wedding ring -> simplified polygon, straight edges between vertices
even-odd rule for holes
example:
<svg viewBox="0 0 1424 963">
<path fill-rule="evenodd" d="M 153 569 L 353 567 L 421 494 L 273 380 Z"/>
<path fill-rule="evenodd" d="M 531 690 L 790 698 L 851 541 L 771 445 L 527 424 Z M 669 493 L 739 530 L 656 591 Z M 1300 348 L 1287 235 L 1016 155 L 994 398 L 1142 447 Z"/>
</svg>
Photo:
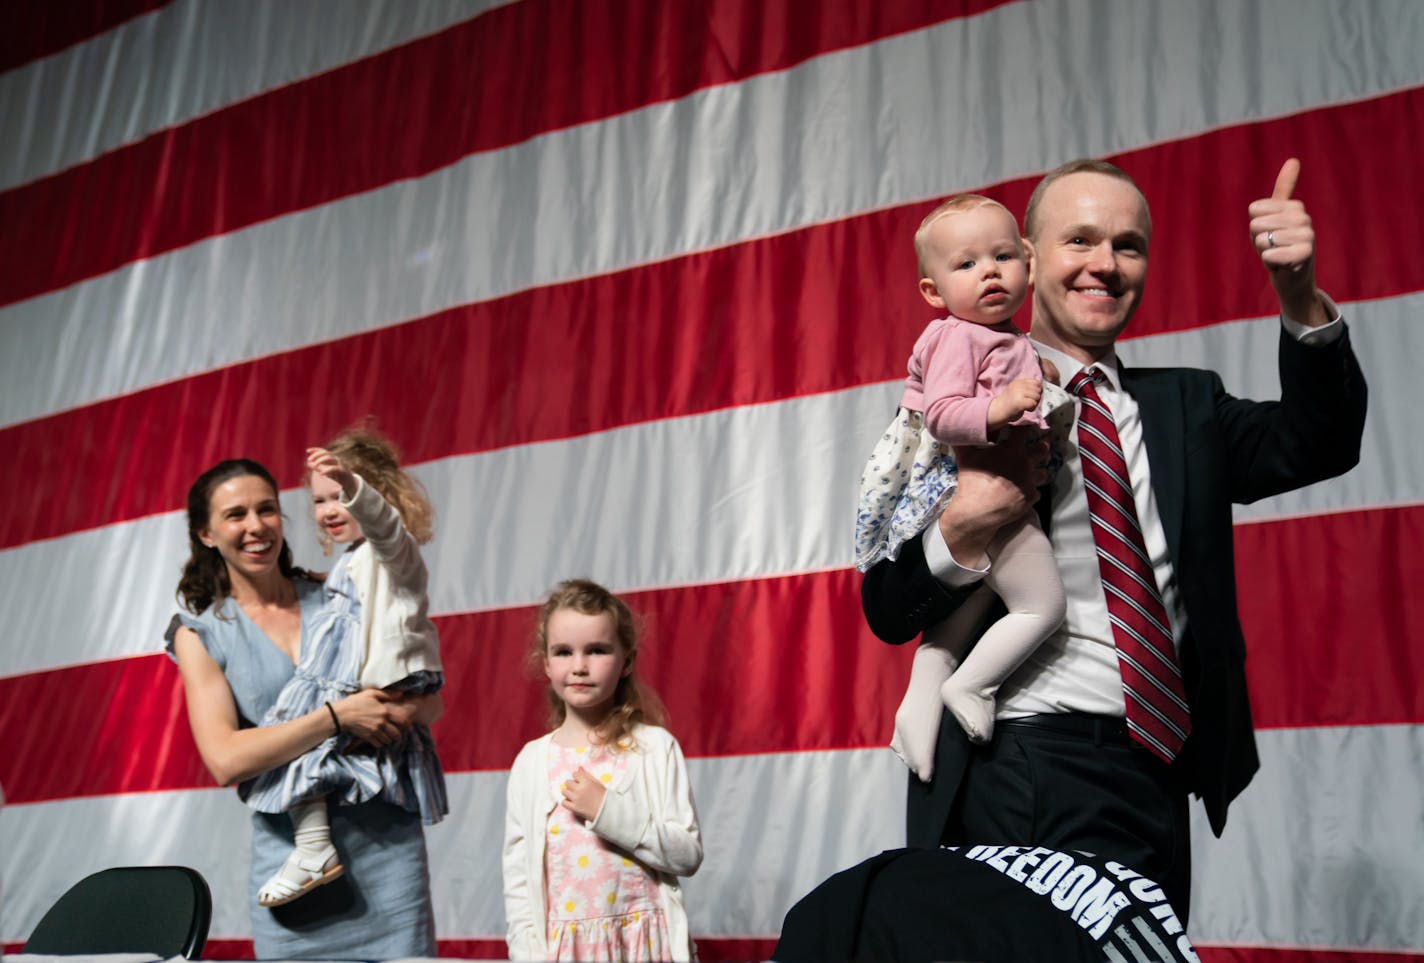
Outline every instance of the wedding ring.
<svg viewBox="0 0 1424 963">
<path fill-rule="evenodd" d="M 1273 248 L 1276 246 L 1274 240 L 1273 231 L 1268 231 L 1266 234 L 1266 242 L 1268 248 Z"/>
</svg>

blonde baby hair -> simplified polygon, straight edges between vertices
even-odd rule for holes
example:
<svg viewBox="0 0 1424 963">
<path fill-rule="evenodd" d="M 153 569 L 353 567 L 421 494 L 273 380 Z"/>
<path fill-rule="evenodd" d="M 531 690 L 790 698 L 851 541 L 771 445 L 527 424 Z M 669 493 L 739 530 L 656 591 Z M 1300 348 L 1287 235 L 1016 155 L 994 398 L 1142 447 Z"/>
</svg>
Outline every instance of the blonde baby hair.
<svg viewBox="0 0 1424 963">
<path fill-rule="evenodd" d="M 1003 210 L 1013 219 L 1012 213 L 1001 203 L 984 195 L 969 193 L 954 196 L 940 203 L 925 216 L 914 235 L 914 244 L 920 278 L 928 278 L 929 274 L 926 263 L 925 250 L 930 229 L 935 222 L 953 214 L 965 212 L 987 206 L 997 207 Z"/>
</svg>

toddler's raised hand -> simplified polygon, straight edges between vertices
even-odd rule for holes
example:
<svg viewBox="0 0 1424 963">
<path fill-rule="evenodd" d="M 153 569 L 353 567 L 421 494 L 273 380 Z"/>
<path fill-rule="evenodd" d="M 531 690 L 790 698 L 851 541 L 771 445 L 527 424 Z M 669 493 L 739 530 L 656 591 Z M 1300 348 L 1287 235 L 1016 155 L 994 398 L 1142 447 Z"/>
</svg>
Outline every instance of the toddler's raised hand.
<svg viewBox="0 0 1424 963">
<path fill-rule="evenodd" d="M 1007 426 L 1029 411 L 1036 410 L 1042 397 L 1042 381 L 1038 379 L 1019 379 L 1012 382 L 990 402 L 987 417 L 988 427 L 991 433 Z"/>
<path fill-rule="evenodd" d="M 307 449 L 307 468 L 312 475 L 319 475 L 329 478 L 341 487 L 345 497 L 348 501 L 355 496 L 357 489 L 356 476 L 343 464 L 339 458 L 323 448 L 313 447 Z"/>
</svg>

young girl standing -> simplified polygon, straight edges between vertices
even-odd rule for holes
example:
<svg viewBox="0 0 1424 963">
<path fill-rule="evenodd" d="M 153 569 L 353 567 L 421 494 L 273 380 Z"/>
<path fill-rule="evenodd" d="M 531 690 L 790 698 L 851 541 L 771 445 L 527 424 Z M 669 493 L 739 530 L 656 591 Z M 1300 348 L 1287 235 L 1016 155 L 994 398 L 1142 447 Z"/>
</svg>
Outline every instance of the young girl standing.
<svg viewBox="0 0 1424 963">
<path fill-rule="evenodd" d="M 371 431 L 353 430 L 338 436 L 328 449 L 309 448 L 307 461 L 315 518 L 323 545 L 348 544 L 324 584 L 324 609 L 311 638 L 302 645 L 297 670 L 261 723 L 272 726 L 325 706 L 333 732 L 321 745 L 286 764 L 263 773 L 242 794 L 248 805 L 261 813 L 287 812 L 293 820 L 295 847 L 282 866 L 258 892 L 259 904 L 274 908 L 299 898 L 345 872 L 329 832 L 328 802 L 352 805 L 379 798 L 419 815 L 425 824 L 436 823 L 449 811 L 443 774 L 428 727 L 419 724 L 375 752 L 352 752 L 333 701 L 363 688 L 383 689 L 392 694 L 431 695 L 444 684 L 436 631 L 427 614 L 427 574 L 418 545 L 431 539 L 432 508 L 415 481 L 399 469 L 394 450 L 386 439 Z"/>
<path fill-rule="evenodd" d="M 552 732 L 526 744 L 516 758 L 509 777 L 503 868 L 509 957 L 513 960 L 690 960 L 695 956 L 678 879 L 696 872 L 703 858 L 700 830 L 682 752 L 672 735 L 659 725 L 663 716 L 655 695 L 636 681 L 637 630 L 627 605 L 603 587 L 586 580 L 570 580 L 557 585 L 539 612 L 534 653 L 549 681 Z"/>
</svg>

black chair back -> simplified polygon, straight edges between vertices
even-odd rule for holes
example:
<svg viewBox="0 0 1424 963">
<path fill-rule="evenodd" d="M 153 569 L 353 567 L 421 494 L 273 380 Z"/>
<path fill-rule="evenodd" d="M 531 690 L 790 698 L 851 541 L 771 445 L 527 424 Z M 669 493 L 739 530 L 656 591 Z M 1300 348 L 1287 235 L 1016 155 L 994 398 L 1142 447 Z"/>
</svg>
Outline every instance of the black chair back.
<svg viewBox="0 0 1424 963">
<path fill-rule="evenodd" d="M 192 960 L 202 955 L 211 917 L 211 895 L 207 883 L 197 870 L 176 866 L 109 868 L 86 877 L 65 892 L 41 919 L 23 948 L 23 953 L 57 955 L 150 952 L 166 959 L 179 956 Z"/>
</svg>

